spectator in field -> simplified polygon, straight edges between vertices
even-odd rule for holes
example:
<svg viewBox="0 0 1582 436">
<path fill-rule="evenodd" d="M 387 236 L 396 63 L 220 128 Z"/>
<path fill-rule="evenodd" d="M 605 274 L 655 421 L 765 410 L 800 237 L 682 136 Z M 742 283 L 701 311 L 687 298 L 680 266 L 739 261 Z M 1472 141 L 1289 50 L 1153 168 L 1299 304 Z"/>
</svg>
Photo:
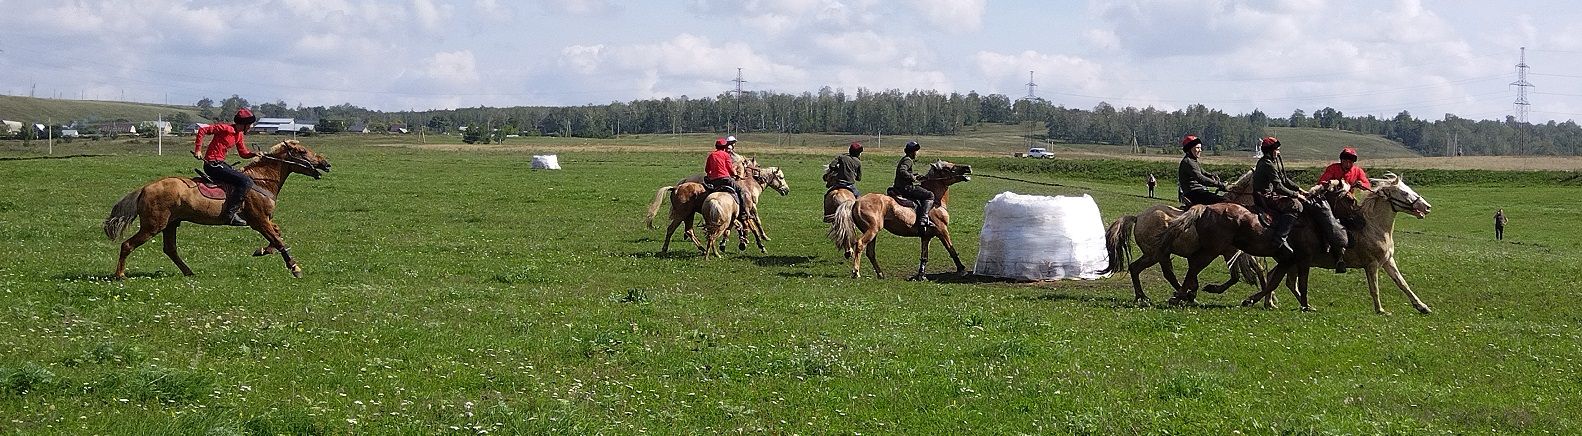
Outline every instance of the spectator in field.
<svg viewBox="0 0 1582 436">
<path fill-rule="evenodd" d="M 1341 180 L 1345 182 L 1353 189 L 1372 189 L 1367 175 L 1361 167 L 1356 165 L 1358 158 L 1356 150 L 1350 147 L 1344 147 L 1340 153 L 1338 162 L 1332 163 L 1324 170 L 1319 179 L 1320 184 L 1333 180 Z"/>
<path fill-rule="evenodd" d="M 1494 227 L 1497 240 L 1503 240 L 1503 235 L 1504 229 L 1508 221 L 1504 213 L 1502 208 L 1497 210 L 1494 216 Z"/>
<path fill-rule="evenodd" d="M 258 155 L 245 146 L 245 133 L 258 119 L 248 108 L 240 108 L 233 119 L 234 124 L 212 124 L 197 130 L 195 136 L 195 144 L 192 154 L 194 158 L 204 161 L 204 171 L 211 180 L 221 185 L 226 194 L 220 217 L 230 225 L 243 226 L 248 225 L 238 214 L 244 197 L 252 189 L 254 184 L 252 179 L 225 162 L 230 149 L 234 146 L 239 156 L 245 158 L 252 158 Z M 203 154 L 198 153 L 203 147 L 203 139 L 206 134 L 212 138 Z"/>
<path fill-rule="evenodd" d="M 1155 188 L 1157 184 L 1157 180 L 1154 174 L 1150 173 L 1147 178 L 1147 182 L 1148 198 L 1155 198 Z"/>
<path fill-rule="evenodd" d="M 737 172 L 738 166 L 734 164 L 730 146 L 725 138 L 716 139 L 715 150 L 709 154 L 705 166 L 705 184 L 711 191 L 726 192 L 732 193 L 741 212 L 739 215 L 741 219 L 746 219 L 750 215 L 743 197 L 743 191 L 736 181 L 744 176 Z"/>
<path fill-rule="evenodd" d="M 839 155 L 829 164 L 833 177 L 828 183 L 828 189 L 845 189 L 850 191 L 855 198 L 861 195 L 855 184 L 860 181 L 862 176 L 860 155 L 864 147 L 858 142 L 854 141 L 849 146 L 847 154 Z"/>
<path fill-rule="evenodd" d="M 1218 177 L 1207 174 L 1202 170 L 1199 160 L 1202 153 L 1202 142 L 1196 135 L 1188 135 L 1180 142 L 1184 155 L 1178 167 L 1178 188 L 1183 204 L 1187 206 L 1213 204 L 1226 201 L 1225 197 L 1209 190 L 1210 186 L 1215 187 L 1222 191 L 1226 189 L 1226 185 Z"/>
<path fill-rule="evenodd" d="M 934 199 L 933 193 L 920 186 L 922 176 L 914 172 L 915 160 L 921 145 L 914 141 L 909 141 L 904 148 L 905 156 L 898 162 L 895 172 L 895 177 L 892 189 L 896 195 L 915 201 L 916 227 L 933 227 L 928 214 L 932 207 Z"/>
</svg>

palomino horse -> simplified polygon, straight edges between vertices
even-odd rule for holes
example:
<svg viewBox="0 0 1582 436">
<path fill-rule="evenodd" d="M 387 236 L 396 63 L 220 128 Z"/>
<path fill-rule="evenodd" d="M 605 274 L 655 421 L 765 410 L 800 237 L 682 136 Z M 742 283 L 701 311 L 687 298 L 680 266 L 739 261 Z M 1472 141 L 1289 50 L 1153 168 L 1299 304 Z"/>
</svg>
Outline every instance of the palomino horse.
<svg viewBox="0 0 1582 436">
<path fill-rule="evenodd" d="M 1188 231 L 1178 238 L 1168 252 L 1161 250 L 1159 236 L 1172 221 L 1184 213 L 1180 208 L 1161 204 L 1148 207 L 1137 214 L 1122 216 L 1109 225 L 1106 232 L 1106 244 L 1109 257 L 1109 266 L 1105 273 L 1118 272 L 1126 262 L 1130 252 L 1130 241 L 1134 238 L 1143 255 L 1135 262 L 1130 264 L 1127 269 L 1131 276 L 1136 303 L 1145 306 L 1152 304 L 1140 284 L 1139 273 L 1156 263 L 1160 265 L 1160 271 L 1175 291 L 1182 288 L 1176 277 L 1171 262 L 1171 254 L 1184 256 L 1195 251 L 1198 244 L 1196 233 Z M 1221 293 L 1233 286 L 1245 275 L 1262 289 L 1264 274 L 1262 266 L 1256 258 L 1233 249 L 1227 252 L 1220 253 L 1230 270 L 1230 277 L 1224 284 L 1212 284 L 1205 287 L 1204 292 Z M 1250 206 L 1252 200 L 1248 188 L 1251 178 L 1245 175 L 1233 183 L 1229 190 L 1231 201 Z M 1276 307 L 1272 293 L 1265 301 L 1266 307 Z"/>
<path fill-rule="evenodd" d="M 121 244 L 119 257 L 114 274 L 115 278 L 124 278 L 126 261 L 129 254 L 156 234 L 163 232 L 164 251 L 185 276 L 194 274 L 177 253 L 176 229 L 182 221 L 205 225 L 226 225 L 220 216 L 223 200 L 206 198 L 199 191 L 198 186 L 191 178 L 165 177 L 132 191 L 115 204 L 102 227 L 110 240 L 116 240 L 134 220 L 141 220 L 140 230 Z M 254 230 L 263 235 L 269 245 L 257 253 L 277 251 L 282 255 L 286 266 L 294 277 L 301 277 L 301 268 L 291 256 L 281 237 L 279 228 L 272 220 L 276 200 L 289 173 L 303 174 L 317 179 L 332 167 L 329 162 L 295 140 L 286 140 L 275 145 L 258 159 L 244 168 L 242 172 L 252 178 L 257 186 L 247 193 L 240 214 Z"/>
<path fill-rule="evenodd" d="M 684 235 L 696 245 L 701 242 L 692 235 L 693 218 L 701 209 L 706 191 L 701 183 L 702 175 L 695 175 L 682 180 L 675 185 L 659 188 L 648 208 L 645 223 L 650 229 L 654 228 L 653 220 L 666 198 L 670 198 L 671 206 L 669 217 L 670 223 L 667 229 L 662 251 L 668 251 L 668 246 L 676 228 L 684 224 Z M 769 239 L 762 231 L 761 219 L 757 218 L 757 204 L 762 192 L 766 186 L 783 195 L 788 195 L 790 190 L 783 171 L 776 167 L 759 168 L 753 159 L 744 159 L 744 171 L 749 177 L 740 181 L 744 190 L 743 197 L 748 204 L 746 209 L 753 213 L 755 218 L 749 227 L 761 252 L 767 252 L 761 241 Z M 745 250 L 745 235 L 741 234 L 742 241 L 740 245 Z"/>
<path fill-rule="evenodd" d="M 1348 266 L 1361 265 L 1364 269 L 1372 301 L 1377 314 L 1388 314 L 1379 299 L 1378 272 L 1382 268 L 1405 295 L 1412 306 L 1422 314 L 1432 313 L 1431 308 L 1420 300 L 1410 287 L 1398 267 L 1394 257 L 1393 231 L 1395 214 L 1405 212 L 1419 219 L 1425 218 L 1432 206 L 1426 199 L 1407 186 L 1402 178 L 1392 173 L 1387 173 L 1383 179 L 1370 179 L 1373 188 L 1360 205 L 1359 213 L 1365 222 L 1361 229 L 1348 229 L 1348 237 L 1356 243 L 1344 253 Z M 1295 273 L 1303 296 L 1307 293 L 1307 266 L 1334 269 L 1335 263 L 1333 256 L 1323 251 L 1320 241 L 1315 239 L 1302 244 L 1316 250 L 1309 259 L 1310 264 L 1289 265 L 1298 269 Z M 1288 271 L 1278 264 L 1269 272 L 1271 283 L 1278 284 L 1279 275 Z M 1243 301 L 1244 306 L 1262 295 L 1272 294 L 1272 287 L 1267 287 Z"/>
<path fill-rule="evenodd" d="M 701 212 L 704 220 L 703 225 L 705 241 L 696 241 L 701 243 L 698 248 L 702 251 L 705 259 L 712 255 L 718 258 L 723 257 L 724 247 L 724 239 L 728 237 L 729 228 L 735 223 L 739 208 L 733 194 L 723 192 L 715 192 L 707 195 L 703 201 Z M 687 183 L 691 185 L 698 185 L 695 183 Z M 760 241 L 759 248 L 763 249 Z"/>
<path fill-rule="evenodd" d="M 869 193 L 853 201 L 842 203 L 836 209 L 828 236 L 842 250 L 848 253 L 853 262 L 851 273 L 853 278 L 858 278 L 862 255 L 865 248 L 877 278 L 883 277 L 873 246 L 881 227 L 898 236 L 921 238 L 920 262 L 914 280 L 926 279 L 924 272 L 927 264 L 929 240 L 937 235 L 953 260 L 958 274 L 965 274 L 965 269 L 951 240 L 948 229 L 949 214 L 946 208 L 950 185 L 970 180 L 971 166 L 958 165 L 945 161 L 935 161 L 924 177 L 921 186 L 933 193 L 936 200 L 934 208 L 928 212 L 934 225 L 931 231 L 920 232 L 915 226 L 916 216 L 912 207 L 900 205 L 894 198 L 883 194 Z"/>
</svg>

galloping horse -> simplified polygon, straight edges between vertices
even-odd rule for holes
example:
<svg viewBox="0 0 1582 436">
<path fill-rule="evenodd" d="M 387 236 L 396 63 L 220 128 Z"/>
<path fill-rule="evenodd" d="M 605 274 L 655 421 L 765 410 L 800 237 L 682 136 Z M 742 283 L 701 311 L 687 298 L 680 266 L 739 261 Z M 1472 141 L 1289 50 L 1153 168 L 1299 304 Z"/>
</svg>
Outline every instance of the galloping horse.
<svg viewBox="0 0 1582 436">
<path fill-rule="evenodd" d="M 840 204 L 857 200 L 852 190 L 843 189 L 836 189 L 832 188 L 827 190 L 823 200 L 823 221 L 827 223 L 833 222 L 834 213 Z M 827 167 L 823 176 L 824 181 L 828 184 L 835 178 L 834 168 Z"/>
<path fill-rule="evenodd" d="M 182 221 L 205 225 L 225 225 L 226 221 L 220 217 L 223 200 L 204 197 L 194 179 L 178 177 L 166 177 L 154 181 L 126 195 L 114 205 L 110 214 L 103 223 L 103 230 L 109 239 L 116 240 L 134 220 L 141 220 L 140 230 L 121 244 L 119 257 L 114 274 L 115 278 L 124 278 L 126 261 L 129 254 L 156 234 L 163 232 L 164 251 L 185 276 L 194 274 L 177 253 L 176 229 Z M 332 167 L 329 162 L 295 140 L 286 140 L 275 145 L 258 159 L 245 167 L 242 172 L 253 179 L 256 185 L 255 189 L 247 193 L 240 213 L 251 228 L 263 235 L 268 245 L 254 254 L 279 251 L 293 277 L 301 277 L 301 268 L 291 256 L 280 235 L 280 229 L 272 220 L 275 202 L 289 173 L 303 174 L 317 179 Z"/>
<path fill-rule="evenodd" d="M 926 279 L 924 273 L 927 263 L 929 242 L 935 235 L 939 238 L 954 262 L 957 274 L 965 274 L 965 269 L 950 238 L 948 228 L 949 214 L 946 207 L 950 185 L 970 180 L 971 166 L 958 165 L 945 161 L 935 161 L 920 185 L 934 194 L 936 205 L 928 214 L 934 225 L 931 231 L 920 232 L 915 226 L 916 216 L 912 207 L 899 205 L 895 198 L 883 194 L 869 193 L 855 200 L 842 203 L 836 209 L 828 235 L 838 248 L 846 252 L 853 262 L 851 274 L 854 279 L 858 277 L 864 248 L 877 278 L 883 277 L 873 246 L 881 227 L 898 236 L 921 238 L 921 254 L 917 273 L 912 280 Z"/>
<path fill-rule="evenodd" d="M 1405 295 L 1412 306 L 1422 314 L 1429 314 L 1433 310 L 1416 296 L 1399 270 L 1394 257 L 1393 231 L 1395 214 L 1405 212 L 1419 219 L 1425 218 L 1431 211 L 1432 206 L 1426 199 L 1407 186 L 1402 178 L 1392 173 L 1387 173 L 1383 179 L 1369 179 L 1373 188 L 1358 209 L 1365 222 L 1361 229 L 1348 229 L 1348 237 L 1356 244 L 1345 252 L 1347 265 L 1362 265 L 1376 314 L 1388 314 L 1380 300 L 1378 284 L 1378 271 L 1382 268 Z M 1307 292 L 1307 270 L 1309 266 L 1331 269 L 1336 265 L 1333 256 L 1323 251 L 1321 240 L 1300 241 L 1315 251 L 1309 259 L 1310 264 L 1277 265 L 1269 272 L 1271 283 L 1276 284 L 1280 274 L 1285 274 L 1290 267 L 1299 268 L 1294 274 L 1304 297 Z M 1266 285 L 1264 289 L 1245 300 L 1244 305 L 1263 295 L 1271 294 L 1274 287 Z"/>
<path fill-rule="evenodd" d="M 1140 272 L 1157 263 L 1163 275 L 1175 291 L 1182 287 L 1176 278 L 1171 261 L 1171 254 L 1183 256 L 1196 251 L 1199 244 L 1195 233 L 1188 231 L 1176 239 L 1168 251 L 1159 245 L 1159 236 L 1170 223 L 1185 212 L 1173 206 L 1160 204 L 1151 206 L 1134 215 L 1126 215 L 1117 219 L 1106 228 L 1106 244 L 1109 257 L 1109 266 L 1103 273 L 1119 272 L 1129 256 L 1131 239 L 1135 238 L 1142 255 L 1127 267 L 1134 287 L 1135 302 L 1140 305 L 1150 305 L 1151 301 L 1143 290 L 1139 278 Z M 1232 250 L 1220 253 L 1229 268 L 1231 277 L 1224 283 L 1207 285 L 1202 291 L 1210 293 L 1221 293 L 1233 286 L 1245 275 L 1262 289 L 1264 274 L 1262 266 L 1255 257 Z M 1233 183 L 1228 192 L 1230 201 L 1249 206 L 1252 201 L 1249 189 L 1250 181 L 1249 172 Z M 1265 306 L 1273 308 L 1275 303 L 1272 293 L 1265 301 Z"/>
<path fill-rule="evenodd" d="M 679 181 L 676 185 L 659 188 L 647 210 L 645 222 L 648 228 L 653 229 L 653 220 L 666 198 L 670 198 L 671 206 L 669 217 L 671 222 L 667 229 L 662 251 L 667 252 L 670 241 L 676 228 L 685 223 L 684 236 L 696 244 L 701 243 L 692 233 L 694 215 L 700 212 L 704 201 L 706 189 L 702 185 L 702 175 L 694 175 Z M 761 219 L 757 217 L 757 204 L 762 192 L 766 186 L 777 191 L 781 196 L 788 195 L 790 190 L 783 172 L 777 167 L 758 167 L 754 159 L 744 159 L 742 163 L 744 173 L 750 176 L 739 182 L 744 189 L 743 196 L 747 203 L 746 210 L 751 212 L 755 218 L 750 224 L 748 230 L 752 231 L 756 242 L 761 252 L 767 252 L 761 241 L 769 239 L 762 229 Z M 742 241 L 741 246 L 745 248 L 745 235 L 741 233 Z"/>
<path fill-rule="evenodd" d="M 697 241 L 694 236 L 694 243 L 702 242 L 698 247 L 706 260 L 711 254 L 715 257 L 723 257 L 723 244 L 731 226 L 735 221 L 740 208 L 732 194 L 725 192 L 709 193 L 704 199 L 702 207 L 700 211 L 703 217 L 704 241 Z M 762 245 L 760 241 L 759 246 L 762 251 Z M 689 185 L 698 185 L 693 182 Z"/>
</svg>

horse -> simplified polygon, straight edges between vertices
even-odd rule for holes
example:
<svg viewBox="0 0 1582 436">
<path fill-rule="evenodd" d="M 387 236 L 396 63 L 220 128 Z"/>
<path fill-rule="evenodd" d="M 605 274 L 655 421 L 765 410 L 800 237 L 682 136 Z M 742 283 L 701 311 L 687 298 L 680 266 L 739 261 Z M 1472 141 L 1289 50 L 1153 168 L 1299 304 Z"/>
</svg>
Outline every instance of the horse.
<svg viewBox="0 0 1582 436">
<path fill-rule="evenodd" d="M 1396 263 L 1393 236 L 1395 214 L 1404 212 L 1422 220 L 1431 212 L 1431 204 L 1407 185 L 1401 177 L 1388 172 L 1383 179 L 1369 179 L 1373 187 L 1359 206 L 1354 203 L 1365 223 L 1357 228 L 1348 228 L 1348 237 L 1356 243 L 1344 253 L 1347 265 L 1362 265 L 1376 314 L 1388 315 L 1380 300 L 1377 274 L 1381 268 L 1405 295 L 1412 306 L 1421 314 L 1432 314 L 1431 308 L 1420 300 L 1410 287 Z M 1304 296 L 1307 292 L 1306 278 L 1309 266 L 1331 269 L 1335 267 L 1335 258 L 1320 249 L 1309 258 L 1311 262 L 1292 265 Z M 1272 283 L 1288 270 L 1278 263 L 1269 273 Z M 1272 292 L 1272 288 L 1266 288 L 1244 300 L 1243 306 L 1258 297 Z M 1315 248 L 1323 247 L 1315 240 L 1303 245 Z"/>
<path fill-rule="evenodd" d="M 739 207 L 732 194 L 725 192 L 715 192 L 707 195 L 704 200 L 700 211 L 704 219 L 703 225 L 706 241 L 702 241 L 698 247 L 702 252 L 705 259 L 712 255 L 718 258 L 723 257 L 724 241 L 732 224 L 736 222 Z"/>
<path fill-rule="evenodd" d="M 178 254 L 176 242 L 177 227 L 184 221 L 202 225 L 226 225 L 227 221 L 220 217 L 223 200 L 205 197 L 200 191 L 199 183 L 192 178 L 166 177 L 151 182 L 125 195 L 114 206 L 103 224 L 104 233 L 111 241 L 116 240 L 136 219 L 141 222 L 139 231 L 121 243 L 119 257 L 114 273 L 115 278 L 124 280 L 128 255 L 155 235 L 163 232 L 164 251 L 186 277 L 194 274 Z M 329 161 L 295 140 L 284 140 L 243 168 L 242 173 L 253 179 L 256 185 L 254 189 L 246 193 L 240 213 L 249 226 L 265 238 L 268 245 L 254 253 L 259 255 L 277 251 L 282 255 L 286 267 L 293 277 L 301 278 L 302 270 L 290 254 L 273 219 L 277 199 L 288 174 L 297 173 L 318 179 L 332 168 Z"/>
<path fill-rule="evenodd" d="M 855 201 L 856 197 L 852 190 L 832 188 L 827 190 L 823 200 L 823 221 L 827 223 L 832 223 L 834 219 L 834 213 L 840 204 L 851 201 Z M 834 179 L 834 173 L 833 168 L 827 166 L 823 178 L 827 185 L 831 183 Z"/>
<path fill-rule="evenodd" d="M 840 204 L 834 213 L 831 227 L 827 234 L 837 247 L 846 252 L 853 262 L 850 276 L 858 278 L 864 248 L 877 278 L 884 278 L 873 247 L 881 227 L 895 235 L 905 237 L 920 237 L 921 251 L 918 269 L 912 280 L 924 280 L 930 239 L 937 236 L 955 263 L 957 275 L 965 275 L 965 269 L 951 240 L 948 229 L 949 214 L 946 208 L 950 185 L 970 180 L 971 168 L 967 165 L 958 165 L 942 160 L 933 163 L 920 185 L 934 194 L 936 201 L 934 208 L 928 212 L 933 224 L 932 231 L 921 231 L 915 226 L 916 216 L 912 207 L 899 204 L 895 198 L 884 194 L 870 193 L 854 200 Z"/>
<path fill-rule="evenodd" d="M 664 201 L 670 198 L 671 206 L 669 217 L 671 222 L 667 229 L 662 252 L 668 252 L 668 246 L 676 228 L 684 224 L 684 237 L 698 245 L 698 239 L 692 234 L 693 218 L 701 209 L 706 191 L 702 183 L 704 175 L 696 174 L 679 181 L 676 185 L 659 188 L 648 208 L 645 222 L 648 228 L 654 229 L 653 220 Z M 749 176 L 741 181 L 744 199 L 748 204 L 746 209 L 755 216 L 746 229 L 752 231 L 760 251 L 767 253 L 761 241 L 769 239 L 762 227 L 761 220 L 757 215 L 757 203 L 765 185 L 784 196 L 789 194 L 790 189 L 783 171 L 776 167 L 758 167 L 754 159 L 745 159 L 741 162 L 743 172 Z M 739 233 L 742 241 L 740 245 L 745 251 L 745 235 Z"/>
<path fill-rule="evenodd" d="M 1106 246 L 1110 265 L 1103 273 L 1119 272 L 1130 256 L 1130 242 L 1134 238 L 1143 255 L 1135 262 L 1130 264 L 1127 269 L 1131 276 L 1136 303 L 1143 306 L 1151 305 L 1151 301 L 1143 290 L 1139 278 L 1140 272 L 1157 263 L 1162 273 L 1173 289 L 1178 290 L 1181 286 L 1176 277 L 1171 262 L 1171 255 L 1185 255 L 1194 251 L 1198 244 L 1195 234 L 1187 234 L 1179 237 L 1168 252 L 1160 251 L 1159 236 L 1171 222 L 1185 212 L 1173 206 L 1160 204 L 1151 206 L 1134 215 L 1120 216 L 1106 228 Z M 1202 291 L 1210 293 L 1221 293 L 1238 283 L 1243 275 L 1256 282 L 1261 291 L 1264 279 L 1264 271 L 1257 258 L 1242 253 L 1238 250 L 1231 250 L 1220 254 L 1230 270 L 1230 277 L 1225 283 L 1208 285 Z M 1251 204 L 1249 171 L 1236 181 L 1228 190 L 1231 201 L 1241 204 Z M 1272 293 L 1265 301 L 1266 307 L 1276 307 Z"/>
</svg>

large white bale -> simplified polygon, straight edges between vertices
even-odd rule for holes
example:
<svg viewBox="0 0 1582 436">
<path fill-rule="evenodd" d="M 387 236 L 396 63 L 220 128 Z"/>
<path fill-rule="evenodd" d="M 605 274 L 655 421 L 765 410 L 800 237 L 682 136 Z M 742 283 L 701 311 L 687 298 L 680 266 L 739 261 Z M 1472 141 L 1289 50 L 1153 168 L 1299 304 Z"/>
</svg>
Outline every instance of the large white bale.
<svg viewBox="0 0 1582 436">
<path fill-rule="evenodd" d="M 1105 276 L 1099 272 L 1108 267 L 1104 225 L 1097 204 L 1088 194 L 1080 197 L 1022 195 L 1004 191 L 989 201 L 984 210 L 984 219 L 974 273 L 978 275 L 1024 280 L 1095 279 Z"/>
<path fill-rule="evenodd" d="M 558 155 L 533 155 L 531 166 L 534 169 L 542 169 L 557 170 L 562 169 L 558 163 Z"/>
</svg>

